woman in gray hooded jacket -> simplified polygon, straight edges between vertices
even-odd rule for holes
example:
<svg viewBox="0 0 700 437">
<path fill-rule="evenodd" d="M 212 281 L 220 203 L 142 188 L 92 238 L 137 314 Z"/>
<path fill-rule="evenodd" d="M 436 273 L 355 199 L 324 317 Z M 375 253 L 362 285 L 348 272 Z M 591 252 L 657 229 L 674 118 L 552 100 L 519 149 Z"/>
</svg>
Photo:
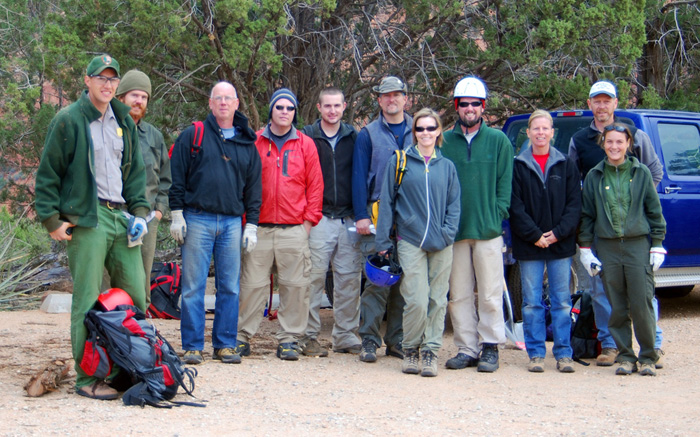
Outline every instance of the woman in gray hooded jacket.
<svg viewBox="0 0 700 437">
<path fill-rule="evenodd" d="M 405 300 L 403 319 L 403 342 L 404 358 L 402 369 L 404 373 L 437 376 L 437 353 L 441 347 L 452 259 L 452 247 L 460 218 L 460 188 L 455 167 L 450 160 L 443 158 L 438 148 L 442 141 L 442 125 L 439 115 L 431 109 L 425 108 L 415 113 L 413 121 L 413 133 L 414 145 L 407 149 L 405 173 L 396 194 L 394 189 L 397 163 L 394 158 L 389 161 L 383 180 L 377 226 L 376 247 L 382 253 L 393 247 L 390 237 L 391 229 L 395 223 L 398 257 L 404 273 L 400 287 L 401 293 Z M 419 368 L 419 355 L 423 363 Z"/>
</svg>

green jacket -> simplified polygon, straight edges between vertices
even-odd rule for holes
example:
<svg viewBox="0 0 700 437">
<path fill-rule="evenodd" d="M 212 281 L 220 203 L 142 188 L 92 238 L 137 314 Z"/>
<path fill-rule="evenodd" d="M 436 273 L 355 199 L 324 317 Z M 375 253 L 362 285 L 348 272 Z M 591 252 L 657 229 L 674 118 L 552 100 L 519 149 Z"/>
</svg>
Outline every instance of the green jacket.
<svg viewBox="0 0 700 437">
<path fill-rule="evenodd" d="M 168 191 L 172 181 L 170 160 L 162 133 L 151 124 L 141 120 L 137 125 L 138 136 L 146 171 L 146 198 L 152 210 L 157 210 L 164 214 L 168 212 Z"/>
<path fill-rule="evenodd" d="M 36 176 L 36 210 L 39 218 L 48 231 L 52 232 L 60 227 L 62 222 L 67 221 L 78 226 L 96 227 L 98 199 L 94 170 L 94 150 L 92 145 L 89 124 L 103 115 L 91 103 L 85 90 L 80 99 L 60 111 L 53 119 L 49 126 L 41 161 Z M 113 98 L 110 105 L 123 132 L 124 147 L 121 168 L 123 187 L 122 195 L 131 214 L 142 217 L 146 216 L 149 210 L 149 206 L 145 196 L 145 169 L 134 122 L 129 115 L 130 108 Z"/>
<path fill-rule="evenodd" d="M 613 225 L 613 217 L 606 193 L 610 190 L 615 190 L 620 184 L 607 185 L 604 181 L 605 166 L 610 166 L 606 158 L 590 170 L 584 181 L 583 192 L 583 205 L 581 223 L 578 239 L 580 247 L 591 247 L 594 237 L 610 239 L 625 237 L 630 238 L 651 235 L 652 247 L 661 247 L 666 231 L 666 223 L 662 213 L 661 205 L 649 169 L 635 158 L 630 156 L 631 164 L 629 186 L 629 205 L 620 236 Z"/>
<path fill-rule="evenodd" d="M 455 241 L 470 239 L 489 240 L 502 235 L 502 221 L 508 218 L 508 210 L 511 198 L 513 163 L 513 146 L 502 131 L 488 127 L 482 119 L 480 129 L 469 144 L 458 122 L 452 130 L 444 132 L 444 138 L 441 150 L 443 156 L 449 159 L 455 164 L 461 188 L 461 215 L 457 234 Z"/>
</svg>

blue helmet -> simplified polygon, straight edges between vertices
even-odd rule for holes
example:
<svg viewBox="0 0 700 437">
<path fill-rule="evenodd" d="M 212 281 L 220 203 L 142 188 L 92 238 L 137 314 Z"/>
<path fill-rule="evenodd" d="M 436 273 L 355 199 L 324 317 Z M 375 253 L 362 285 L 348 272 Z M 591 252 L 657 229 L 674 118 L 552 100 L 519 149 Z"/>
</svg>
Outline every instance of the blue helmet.
<svg viewBox="0 0 700 437">
<path fill-rule="evenodd" d="M 375 254 L 367 256 L 365 264 L 365 272 L 367 279 L 375 285 L 381 287 L 388 287 L 397 283 L 402 275 L 402 270 L 399 264 L 393 260 L 391 256 L 385 257 L 375 253 Z"/>
</svg>

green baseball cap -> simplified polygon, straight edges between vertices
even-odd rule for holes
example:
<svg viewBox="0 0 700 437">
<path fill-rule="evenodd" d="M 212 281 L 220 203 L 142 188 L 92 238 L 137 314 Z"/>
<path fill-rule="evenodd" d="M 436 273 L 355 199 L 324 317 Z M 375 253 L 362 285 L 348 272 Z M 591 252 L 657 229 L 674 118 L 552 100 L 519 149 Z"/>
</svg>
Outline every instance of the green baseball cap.
<svg viewBox="0 0 700 437">
<path fill-rule="evenodd" d="M 86 74 L 88 76 L 93 76 L 99 74 L 108 68 L 112 68 L 116 73 L 118 77 L 120 75 L 119 66 L 117 60 L 106 54 L 105 54 L 94 57 L 87 67 Z"/>
</svg>

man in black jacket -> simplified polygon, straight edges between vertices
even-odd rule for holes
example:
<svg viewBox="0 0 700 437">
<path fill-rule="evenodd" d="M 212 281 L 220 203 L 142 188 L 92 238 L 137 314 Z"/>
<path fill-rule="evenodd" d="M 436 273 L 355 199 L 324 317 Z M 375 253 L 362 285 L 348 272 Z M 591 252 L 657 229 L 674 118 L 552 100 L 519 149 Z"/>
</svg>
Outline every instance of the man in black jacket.
<svg viewBox="0 0 700 437">
<path fill-rule="evenodd" d="M 248 119 L 238 111 L 237 91 L 230 83 L 220 82 L 212 89 L 209 105 L 212 112 L 204 122 L 203 132 L 198 134 L 195 126 L 188 127 L 176 140 L 172 158 L 172 185 L 168 196 L 172 213 L 171 235 L 182 247 L 182 308 L 181 331 L 184 360 L 187 364 L 198 364 L 203 362 L 205 315 L 204 296 L 211 259 L 214 255 L 217 289 L 212 339 L 214 358 L 226 363 L 241 363 L 241 357 L 235 350 L 238 327 L 242 218 L 245 213 L 247 222 L 243 236 L 245 250 L 252 251 L 257 241 L 256 233 L 262 200 L 262 178 L 260 157 L 255 146 L 256 134 L 248 125 Z M 201 148 L 193 147 L 201 142 Z"/>
<path fill-rule="evenodd" d="M 333 293 L 334 325 L 332 333 L 333 351 L 339 353 L 360 353 L 361 344 L 358 334 L 360 311 L 360 292 L 362 257 L 359 248 L 359 234 L 347 231 L 354 221 L 352 206 L 352 169 L 354 144 L 357 134 L 353 127 L 341 121 L 346 105 L 341 89 L 329 86 L 320 92 L 317 107 L 321 118 L 314 123 L 305 127 L 302 131 L 313 139 L 317 149 L 324 179 L 323 216 L 319 224 L 311 229 L 309 240 L 312 263 L 310 293 L 309 318 L 304 338 L 300 342 L 303 354 L 309 356 L 328 356 L 328 351 L 321 347 L 317 339 L 321 326 L 319 313 L 330 259 L 333 269 L 334 288 Z"/>
</svg>

